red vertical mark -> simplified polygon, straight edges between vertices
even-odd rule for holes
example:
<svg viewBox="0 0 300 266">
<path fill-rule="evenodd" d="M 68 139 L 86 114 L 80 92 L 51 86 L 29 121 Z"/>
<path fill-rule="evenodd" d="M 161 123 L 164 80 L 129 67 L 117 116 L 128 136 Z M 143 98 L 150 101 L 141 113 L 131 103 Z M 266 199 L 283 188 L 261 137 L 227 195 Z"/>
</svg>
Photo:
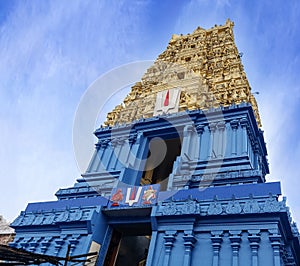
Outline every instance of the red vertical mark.
<svg viewBox="0 0 300 266">
<path fill-rule="evenodd" d="M 134 185 L 133 190 L 133 191 L 130 196 L 130 200 L 135 200 L 136 188 Z"/>
<path fill-rule="evenodd" d="M 166 97 L 164 101 L 164 106 L 168 106 L 169 104 L 169 91 L 168 89 L 166 96 Z"/>
</svg>

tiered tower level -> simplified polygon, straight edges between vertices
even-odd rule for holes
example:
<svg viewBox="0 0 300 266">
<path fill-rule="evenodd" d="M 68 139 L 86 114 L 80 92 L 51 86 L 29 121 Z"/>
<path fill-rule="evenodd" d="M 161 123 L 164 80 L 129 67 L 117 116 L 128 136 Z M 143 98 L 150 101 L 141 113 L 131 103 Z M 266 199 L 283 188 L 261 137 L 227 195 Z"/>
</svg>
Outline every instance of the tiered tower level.
<svg viewBox="0 0 300 266">
<path fill-rule="evenodd" d="M 182 35 L 173 35 L 166 50 L 159 55 L 153 66 L 150 67 L 140 81 L 133 86 L 131 91 L 122 104 L 117 106 L 113 111 L 108 114 L 105 124 L 111 126 L 117 123 L 130 123 L 137 119 L 151 117 L 155 114 L 154 110 L 157 92 L 178 87 L 181 88 L 181 93 L 179 107 L 179 111 L 215 108 L 221 106 L 229 106 L 233 104 L 239 104 L 243 102 L 251 104 L 259 127 L 261 127 L 261 123 L 256 101 L 253 95 L 241 61 L 241 53 L 239 53 L 234 41 L 233 28 L 233 22 L 227 20 L 226 24 L 221 26 L 216 26 L 208 30 L 198 27 L 192 34 Z"/>
<path fill-rule="evenodd" d="M 38 253 L 60 256 L 65 256 L 69 244 L 71 248 L 71 255 L 84 254 L 90 251 L 98 251 L 93 264 L 109 266 L 156 265 L 215 266 L 239 265 L 266 266 L 300 265 L 299 233 L 291 218 L 285 199 L 279 200 L 281 193 L 280 182 L 266 182 L 265 176 L 269 173 L 266 149 L 258 109 L 241 62 L 241 56 L 234 42 L 232 21 L 227 20 L 225 24 L 206 30 L 198 27 L 191 35 L 173 35 L 167 48 L 134 86 L 123 102 L 108 114 L 105 124 L 94 132 L 97 138 L 95 152 L 86 171 L 73 187 L 57 190 L 57 201 L 30 204 L 11 225 L 17 231 L 13 246 L 25 248 Z"/>
</svg>

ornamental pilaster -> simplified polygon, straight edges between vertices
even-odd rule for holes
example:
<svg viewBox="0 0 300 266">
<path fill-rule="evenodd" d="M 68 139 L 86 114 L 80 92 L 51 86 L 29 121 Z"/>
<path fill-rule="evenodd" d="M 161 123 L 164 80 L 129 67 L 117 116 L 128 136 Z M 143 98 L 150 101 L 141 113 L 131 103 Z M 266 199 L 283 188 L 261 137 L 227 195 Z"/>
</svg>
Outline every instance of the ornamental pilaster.
<svg viewBox="0 0 300 266">
<path fill-rule="evenodd" d="M 247 132 L 249 125 L 249 123 L 247 119 L 246 118 L 242 118 L 240 121 L 240 124 L 242 128 L 242 155 L 246 155 L 248 152 L 248 139 Z"/>
<path fill-rule="evenodd" d="M 224 157 L 224 151 L 225 149 L 224 144 L 227 143 L 225 138 L 224 133 L 226 127 L 226 123 L 223 121 L 218 123 L 217 122 L 218 134 L 218 141 L 217 152 L 217 156 L 220 158 Z"/>
<path fill-rule="evenodd" d="M 190 155 L 190 151 L 191 141 L 192 135 L 194 131 L 194 127 L 191 125 L 187 125 L 184 127 L 183 136 L 182 149 L 181 154 L 185 154 Z"/>
<path fill-rule="evenodd" d="M 199 140 L 198 154 L 198 158 L 196 159 L 202 159 L 200 158 L 201 156 L 201 151 L 203 143 L 203 134 L 205 130 L 205 126 L 203 125 L 198 125 L 197 127 L 196 125 L 196 130 L 198 134 Z"/>
<path fill-rule="evenodd" d="M 259 230 L 253 231 L 249 230 L 248 233 L 249 233 L 248 237 L 249 245 L 250 243 L 251 252 L 252 260 L 251 258 L 252 264 L 250 265 L 254 266 L 258 266 L 258 254 L 259 244 L 261 239 L 259 235 Z"/>
<path fill-rule="evenodd" d="M 210 123 L 208 127 L 209 129 L 209 135 L 210 133 L 209 140 L 209 144 L 208 155 L 208 159 L 211 159 L 216 157 L 216 155 L 214 149 L 215 134 L 217 126 L 217 124 L 215 123 Z"/>
<path fill-rule="evenodd" d="M 212 266 L 219 266 L 219 259 L 220 251 L 223 240 L 221 234 L 224 232 L 220 231 L 212 231 L 211 234 L 212 235 L 211 238 L 213 250 L 213 262 Z"/>
<path fill-rule="evenodd" d="M 192 250 L 196 241 L 196 239 L 192 232 L 185 232 L 183 236 L 185 249 L 184 257 L 184 261 L 183 266 L 190 266 L 191 264 L 191 262 Z"/>
<path fill-rule="evenodd" d="M 241 231 L 230 231 L 231 236 L 229 238 L 231 243 L 232 251 L 232 266 L 238 266 L 239 264 L 239 252 L 241 240 Z"/>
<path fill-rule="evenodd" d="M 271 245 L 273 249 L 274 266 L 281 266 L 280 252 L 281 244 L 281 235 L 277 234 L 273 234 L 269 236 L 269 239 L 271 243 Z"/>
<path fill-rule="evenodd" d="M 173 245 L 176 239 L 176 231 L 169 231 L 167 232 L 166 232 L 164 237 L 165 243 L 164 242 L 165 250 L 165 254 L 164 261 L 163 265 L 165 266 L 169 266 L 171 253 Z"/>
<path fill-rule="evenodd" d="M 231 129 L 232 127 L 231 142 L 231 154 L 233 155 L 237 155 L 237 129 L 239 124 L 238 120 L 232 120 L 231 122 L 230 120 Z"/>
</svg>

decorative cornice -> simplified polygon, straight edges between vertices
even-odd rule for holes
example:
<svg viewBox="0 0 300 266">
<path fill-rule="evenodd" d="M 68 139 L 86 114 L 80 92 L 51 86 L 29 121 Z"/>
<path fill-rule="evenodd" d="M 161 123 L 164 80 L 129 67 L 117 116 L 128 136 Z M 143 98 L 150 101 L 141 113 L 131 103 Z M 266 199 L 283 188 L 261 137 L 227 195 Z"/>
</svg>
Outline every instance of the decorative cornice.
<svg viewBox="0 0 300 266">
<path fill-rule="evenodd" d="M 72 208 L 68 208 L 61 210 L 44 211 L 38 212 L 28 212 L 30 213 L 23 212 L 17 217 L 11 225 L 14 228 L 22 226 L 36 226 L 51 225 L 55 225 L 59 223 L 68 222 L 73 222 L 86 221 L 90 220 L 92 215 L 95 211 L 100 209 L 97 207 L 76 207 Z"/>
<path fill-rule="evenodd" d="M 245 198 L 237 199 L 233 196 L 231 200 L 218 200 L 216 196 L 214 200 L 208 201 L 203 201 L 199 202 L 195 200 L 190 199 L 183 201 L 172 201 L 172 200 L 159 203 L 156 213 L 156 216 L 169 216 L 173 215 L 175 216 L 185 214 L 203 216 L 227 215 L 244 214 L 256 214 L 267 213 L 286 212 L 289 216 L 288 208 L 285 203 L 285 201 L 278 201 L 276 196 L 270 194 L 269 197 L 254 197 L 250 194 L 249 198 Z"/>
</svg>

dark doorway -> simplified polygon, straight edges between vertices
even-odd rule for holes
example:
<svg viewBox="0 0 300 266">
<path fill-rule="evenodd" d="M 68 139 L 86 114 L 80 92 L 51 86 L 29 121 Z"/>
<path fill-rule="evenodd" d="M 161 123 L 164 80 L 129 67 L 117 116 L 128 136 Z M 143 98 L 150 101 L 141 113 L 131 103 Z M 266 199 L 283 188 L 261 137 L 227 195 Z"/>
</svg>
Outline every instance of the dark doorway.
<svg viewBox="0 0 300 266">
<path fill-rule="evenodd" d="M 150 150 L 148 154 L 148 158 L 146 164 L 145 170 L 142 177 L 141 181 L 141 185 L 154 184 L 161 184 L 161 190 L 166 190 L 169 176 L 172 171 L 174 162 L 177 156 L 179 156 L 181 151 L 181 142 L 180 138 L 172 138 L 174 139 L 169 139 L 161 140 L 163 139 L 153 140 L 150 143 Z M 161 142 L 164 141 L 164 143 Z"/>
<path fill-rule="evenodd" d="M 120 243 L 122 235 L 121 233 L 115 230 L 114 230 L 112 235 L 110 243 L 106 256 L 103 266 L 114 266 L 116 261 L 116 257 L 117 257 L 120 245 Z"/>
<path fill-rule="evenodd" d="M 118 255 L 117 257 L 115 266 L 142 266 L 146 265 L 146 260 L 150 243 L 150 237 L 146 236 L 123 236 L 121 240 Z"/>
</svg>

